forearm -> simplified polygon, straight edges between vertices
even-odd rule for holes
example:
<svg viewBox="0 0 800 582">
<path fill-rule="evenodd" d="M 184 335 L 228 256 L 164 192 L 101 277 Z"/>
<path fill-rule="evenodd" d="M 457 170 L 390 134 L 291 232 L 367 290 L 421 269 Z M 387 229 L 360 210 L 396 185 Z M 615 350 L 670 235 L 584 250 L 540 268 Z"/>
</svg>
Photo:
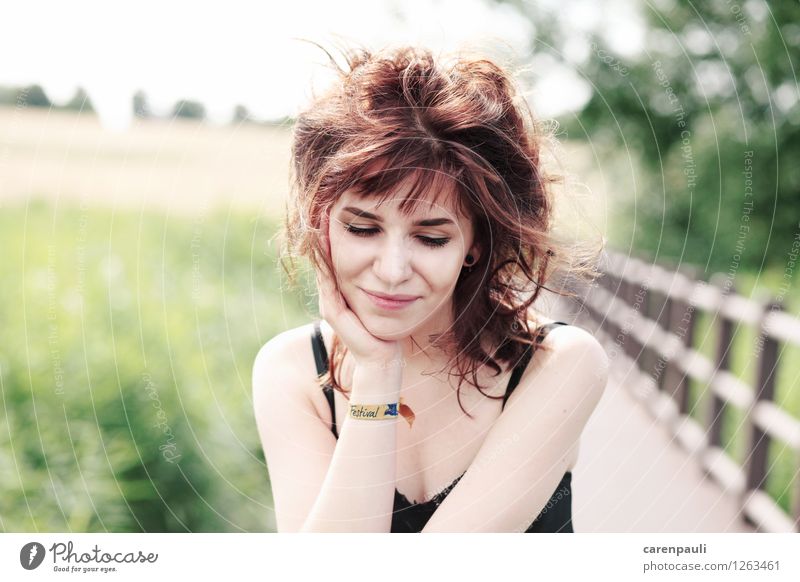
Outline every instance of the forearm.
<svg viewBox="0 0 800 582">
<path fill-rule="evenodd" d="M 306 532 L 390 532 L 396 477 L 396 448 L 397 418 L 388 420 L 363 420 L 346 416 L 328 471 L 320 492 L 301 531 Z M 353 386 L 349 401 L 353 404 L 383 404 L 398 401 L 403 369 L 396 363 L 384 366 L 375 365 L 356 369 L 353 378 Z"/>
</svg>

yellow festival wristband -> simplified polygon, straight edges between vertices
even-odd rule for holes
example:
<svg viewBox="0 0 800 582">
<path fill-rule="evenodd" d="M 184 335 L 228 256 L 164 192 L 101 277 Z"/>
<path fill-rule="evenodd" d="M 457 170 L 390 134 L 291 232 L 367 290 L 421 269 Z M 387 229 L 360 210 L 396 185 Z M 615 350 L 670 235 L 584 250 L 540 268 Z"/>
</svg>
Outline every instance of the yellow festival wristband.
<svg viewBox="0 0 800 582">
<path fill-rule="evenodd" d="M 361 420 L 384 420 L 397 418 L 398 414 L 398 403 L 391 403 L 387 404 L 350 404 L 348 417 Z"/>
</svg>

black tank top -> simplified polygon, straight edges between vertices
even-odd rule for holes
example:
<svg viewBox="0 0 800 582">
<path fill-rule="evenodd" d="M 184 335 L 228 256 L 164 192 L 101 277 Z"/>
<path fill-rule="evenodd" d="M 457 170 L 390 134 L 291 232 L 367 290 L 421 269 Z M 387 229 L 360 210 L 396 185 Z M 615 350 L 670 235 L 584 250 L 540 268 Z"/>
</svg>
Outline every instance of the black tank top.
<svg viewBox="0 0 800 582">
<path fill-rule="evenodd" d="M 549 500 L 538 516 L 525 531 L 525 533 L 573 533 L 571 499 L 571 472 L 567 471 Z M 391 533 L 413 533 L 420 532 L 449 493 L 456 485 L 465 473 L 426 502 L 413 504 L 396 489 L 391 529 Z M 326 373 L 328 369 L 328 357 L 320 327 L 320 320 L 316 320 L 311 340 L 318 377 Z M 533 355 L 529 345 L 518 364 L 512 372 L 503 400 L 503 407 L 518 383 L 524 370 Z M 333 389 L 329 383 L 322 387 L 331 409 L 333 434 L 338 439 Z M 551 329 L 558 325 L 569 325 L 563 322 L 557 321 L 540 326 L 541 333 L 537 337 L 537 343 L 541 341 Z"/>
</svg>

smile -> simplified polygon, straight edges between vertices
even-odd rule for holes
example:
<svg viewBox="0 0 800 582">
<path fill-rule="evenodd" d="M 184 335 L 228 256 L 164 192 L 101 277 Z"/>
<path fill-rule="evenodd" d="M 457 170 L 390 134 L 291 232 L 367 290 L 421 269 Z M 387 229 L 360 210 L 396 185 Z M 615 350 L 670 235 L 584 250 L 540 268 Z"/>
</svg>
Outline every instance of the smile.
<svg viewBox="0 0 800 582">
<path fill-rule="evenodd" d="M 405 308 L 415 302 L 418 298 L 403 300 L 388 299 L 374 295 L 362 289 L 365 295 L 372 301 L 374 305 L 380 308 L 390 310 L 397 310 Z"/>
</svg>

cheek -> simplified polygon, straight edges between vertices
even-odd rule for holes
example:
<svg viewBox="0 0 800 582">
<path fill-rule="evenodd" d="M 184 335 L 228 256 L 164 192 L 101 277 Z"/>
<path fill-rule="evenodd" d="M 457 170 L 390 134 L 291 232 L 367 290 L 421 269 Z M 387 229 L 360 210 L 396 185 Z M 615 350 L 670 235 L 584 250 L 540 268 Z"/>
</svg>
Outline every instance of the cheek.
<svg viewBox="0 0 800 582">
<path fill-rule="evenodd" d="M 462 258 L 459 252 L 449 252 L 440 250 L 425 258 L 427 260 L 420 262 L 425 264 L 424 270 L 426 279 L 430 282 L 431 286 L 437 291 L 448 292 L 455 286 L 462 268 Z"/>
<path fill-rule="evenodd" d="M 330 247 L 331 259 L 335 267 L 338 266 L 338 259 L 341 255 L 341 240 L 339 235 L 334 231 L 334 228 L 332 224 L 329 236 L 329 241 Z"/>
<path fill-rule="evenodd" d="M 352 263 L 352 257 L 359 252 L 359 248 L 363 253 L 363 247 L 353 243 L 352 237 L 345 236 L 337 229 L 332 227 L 330 235 L 331 253 L 331 258 L 336 269 L 337 273 L 346 271 Z"/>
<path fill-rule="evenodd" d="M 370 249 L 370 245 L 346 233 L 331 234 L 331 259 L 333 263 L 337 279 L 348 300 L 353 292 L 353 286 L 363 284 L 364 280 L 370 278 L 364 276 L 365 271 L 371 268 L 374 253 Z"/>
</svg>

